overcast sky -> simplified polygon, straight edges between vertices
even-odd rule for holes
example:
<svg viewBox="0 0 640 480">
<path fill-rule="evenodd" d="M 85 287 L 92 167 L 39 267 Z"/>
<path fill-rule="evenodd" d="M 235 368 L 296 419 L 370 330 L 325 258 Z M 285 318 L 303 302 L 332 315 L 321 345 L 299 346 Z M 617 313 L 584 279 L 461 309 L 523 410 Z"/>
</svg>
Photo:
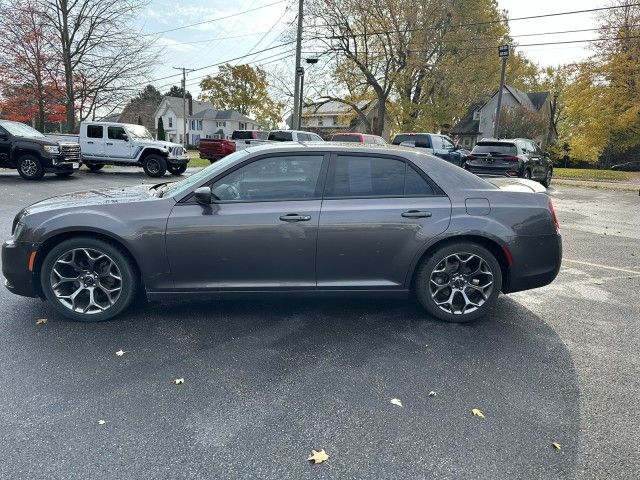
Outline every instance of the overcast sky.
<svg viewBox="0 0 640 480">
<path fill-rule="evenodd" d="M 279 36 L 296 16 L 297 0 L 247 0 L 232 2 L 225 0 L 151 0 L 140 19 L 140 26 L 144 32 L 155 33 L 190 24 L 234 14 L 238 12 L 277 3 L 253 12 L 162 34 L 158 43 L 162 46 L 163 66 L 150 73 L 150 77 L 154 79 L 176 74 L 172 67 L 200 68 L 246 54 L 253 48 L 254 52 L 269 48 L 270 50 L 237 62 L 265 63 L 270 62 L 283 62 L 282 58 L 293 55 L 289 50 L 293 47 L 272 48 L 280 43 Z M 593 39 L 596 32 L 589 31 L 561 34 L 545 34 L 551 32 L 592 29 L 596 24 L 597 14 L 586 13 L 531 20 L 510 21 L 512 36 L 521 45 L 551 42 Z M 497 0 L 500 8 L 508 10 L 511 18 L 600 7 L 607 5 L 607 0 Z M 518 49 L 532 60 L 541 65 L 556 65 L 583 59 L 589 54 L 586 42 L 562 45 L 523 46 Z M 187 81 L 188 88 L 194 93 L 198 93 L 197 83 L 203 75 L 217 72 L 213 66 L 190 74 Z M 178 76 L 154 82 L 164 92 L 171 83 L 179 84 Z"/>
</svg>

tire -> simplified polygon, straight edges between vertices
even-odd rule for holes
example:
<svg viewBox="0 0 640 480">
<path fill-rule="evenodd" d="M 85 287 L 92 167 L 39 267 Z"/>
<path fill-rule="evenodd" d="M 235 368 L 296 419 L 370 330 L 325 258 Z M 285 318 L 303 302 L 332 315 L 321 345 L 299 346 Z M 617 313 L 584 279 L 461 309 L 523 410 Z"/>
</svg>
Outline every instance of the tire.
<svg viewBox="0 0 640 480">
<path fill-rule="evenodd" d="M 502 273 L 498 262 L 492 253 L 483 247 L 471 242 L 458 242 L 445 245 L 426 258 L 418 268 L 414 281 L 415 294 L 422 305 L 430 315 L 447 322 L 464 323 L 476 320 L 486 315 L 493 307 L 502 287 Z M 475 275 L 467 275 L 469 270 L 479 272 Z"/>
<path fill-rule="evenodd" d="M 527 169 L 525 169 L 523 173 L 523 174 L 522 178 L 531 180 L 531 170 Z"/>
<path fill-rule="evenodd" d="M 181 175 L 185 172 L 187 168 L 187 164 L 173 164 L 169 163 L 167 166 L 167 170 L 172 174 L 177 176 Z"/>
<path fill-rule="evenodd" d="M 166 160 L 162 157 L 158 155 L 153 154 L 147 156 L 143 161 L 143 168 L 145 172 L 148 176 L 156 178 L 161 177 L 166 173 L 167 169 L 167 164 Z"/>
<path fill-rule="evenodd" d="M 67 171 L 63 172 L 55 172 L 56 176 L 63 178 L 67 178 L 73 175 L 74 172 L 72 171 Z"/>
<path fill-rule="evenodd" d="M 104 167 L 104 164 L 96 164 L 88 163 L 86 165 L 91 172 L 96 172 L 100 170 Z"/>
<path fill-rule="evenodd" d="M 46 256 L 40 270 L 40 283 L 45 297 L 57 312 L 71 320 L 85 322 L 97 322 L 111 319 L 123 311 L 135 297 L 138 290 L 138 279 L 137 270 L 127 254 L 118 247 L 107 241 L 85 237 L 79 237 L 66 240 L 53 247 Z"/>
<path fill-rule="evenodd" d="M 28 154 L 24 155 L 18 159 L 17 166 L 18 171 L 21 177 L 27 180 L 38 180 L 42 178 L 45 173 L 44 168 L 40 159 L 33 155 Z"/>
<path fill-rule="evenodd" d="M 549 168 L 545 177 L 540 183 L 547 188 L 549 188 L 550 185 L 552 180 L 553 170 L 554 169 Z"/>
</svg>

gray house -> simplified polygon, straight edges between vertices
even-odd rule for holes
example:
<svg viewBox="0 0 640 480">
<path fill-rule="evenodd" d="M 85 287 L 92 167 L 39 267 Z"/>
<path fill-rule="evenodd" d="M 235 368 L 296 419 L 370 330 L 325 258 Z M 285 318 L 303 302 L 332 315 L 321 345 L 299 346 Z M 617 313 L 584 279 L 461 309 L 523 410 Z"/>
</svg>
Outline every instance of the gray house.
<svg viewBox="0 0 640 480">
<path fill-rule="evenodd" d="M 450 135 L 456 138 L 463 148 L 470 149 L 482 138 L 493 137 L 496 114 L 498 90 L 485 102 L 477 102 L 471 105 L 464 116 L 460 120 L 450 131 Z M 553 110 L 551 94 L 547 92 L 534 92 L 526 93 L 506 84 L 503 91 L 502 105 L 504 109 L 520 106 L 539 112 L 548 120 L 548 130 L 546 135 L 532 139 L 540 143 L 552 143 L 556 139 L 557 135 L 553 121 Z"/>
</svg>

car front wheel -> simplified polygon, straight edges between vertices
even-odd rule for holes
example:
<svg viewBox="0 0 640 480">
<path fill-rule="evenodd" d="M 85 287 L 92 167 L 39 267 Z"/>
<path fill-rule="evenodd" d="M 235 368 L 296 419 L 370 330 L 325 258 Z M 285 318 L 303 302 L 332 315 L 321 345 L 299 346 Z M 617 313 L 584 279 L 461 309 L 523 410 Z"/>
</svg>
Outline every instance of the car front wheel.
<svg viewBox="0 0 640 480">
<path fill-rule="evenodd" d="M 43 177 L 45 172 L 42 163 L 40 159 L 33 155 L 24 155 L 18 160 L 17 167 L 18 171 L 21 177 L 28 180 L 38 180 Z"/>
<path fill-rule="evenodd" d="M 491 310 L 502 288 L 502 276 L 500 266 L 493 254 L 483 247 L 468 241 L 447 245 L 439 249 L 424 261 L 417 271 L 414 284 L 416 296 L 428 313 L 443 321 L 460 323 L 472 321 L 484 316 Z"/>
<path fill-rule="evenodd" d="M 144 159 L 143 164 L 143 168 L 146 174 L 151 177 L 162 177 L 166 173 L 167 169 L 167 164 L 166 160 L 162 157 L 158 155 L 149 155 Z"/>
<path fill-rule="evenodd" d="M 42 290 L 46 298 L 59 313 L 75 321 L 93 322 L 107 320 L 117 315 L 129 305 L 135 296 L 138 285 L 136 272 L 131 260 L 120 248 L 106 241 L 84 237 L 66 240 L 55 246 L 47 255 L 42 265 L 40 277 Z"/>
<path fill-rule="evenodd" d="M 550 167 L 547 171 L 545 178 L 541 181 L 541 184 L 547 188 L 550 186 L 552 179 L 553 171 Z"/>
</svg>

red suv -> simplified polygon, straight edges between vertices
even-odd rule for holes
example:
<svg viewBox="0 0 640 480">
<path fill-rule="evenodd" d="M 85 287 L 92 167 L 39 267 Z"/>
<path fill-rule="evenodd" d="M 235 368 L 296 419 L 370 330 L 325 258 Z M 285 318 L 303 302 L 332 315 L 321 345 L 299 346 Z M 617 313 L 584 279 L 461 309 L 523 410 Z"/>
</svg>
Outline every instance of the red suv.
<svg viewBox="0 0 640 480">
<path fill-rule="evenodd" d="M 331 137 L 331 141 L 338 142 L 345 142 L 358 143 L 365 144 L 386 145 L 387 143 L 382 137 L 374 135 L 369 134 L 355 133 L 336 133 Z"/>
</svg>

